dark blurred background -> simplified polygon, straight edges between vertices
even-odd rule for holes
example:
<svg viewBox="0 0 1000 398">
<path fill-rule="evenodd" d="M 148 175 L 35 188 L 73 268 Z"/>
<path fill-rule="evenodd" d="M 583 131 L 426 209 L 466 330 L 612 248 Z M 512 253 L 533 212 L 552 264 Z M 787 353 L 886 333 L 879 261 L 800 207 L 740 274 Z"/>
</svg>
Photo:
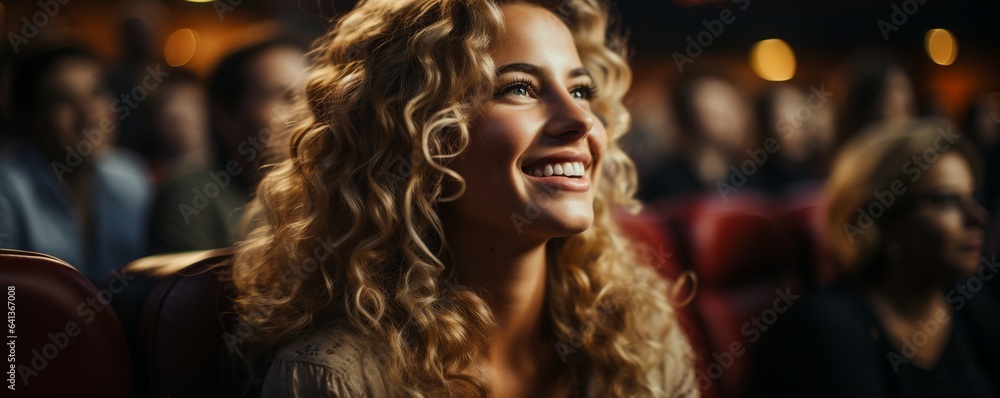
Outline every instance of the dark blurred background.
<svg viewBox="0 0 1000 398">
<path fill-rule="evenodd" d="M 981 250 L 994 263 L 1000 244 L 1000 75 L 1000 2 L 983 0 L 843 0 L 839 1 L 749 0 L 621 0 L 612 5 L 613 29 L 627 37 L 627 52 L 635 76 L 625 104 L 632 110 L 633 127 L 624 144 L 637 163 L 646 213 L 624 222 L 659 255 L 667 252 L 671 266 L 659 270 L 669 277 L 691 270 L 700 280 L 696 298 L 683 310 L 682 320 L 698 356 L 698 385 L 705 396 L 741 396 L 749 382 L 752 355 L 732 350 L 734 343 L 754 344 L 747 327 L 768 311 L 784 291 L 795 295 L 833 284 L 837 277 L 825 244 L 823 191 L 836 148 L 866 126 L 934 117 L 966 135 L 986 161 L 976 201 L 993 213 Z M 36 50 L 68 45 L 88 48 L 97 54 L 111 78 L 110 100 L 137 89 L 151 65 L 170 65 L 173 81 L 130 116 L 120 115 L 121 127 L 116 143 L 137 152 L 147 161 L 134 173 L 151 176 L 152 183 L 141 203 L 156 202 L 178 227 L 168 232 L 165 221 L 152 217 L 148 250 L 144 241 L 135 249 L 141 254 L 222 247 L 232 243 L 236 209 L 249 201 L 256 174 L 232 172 L 227 163 L 240 158 L 272 119 L 279 121 L 294 98 L 284 98 L 300 70 L 301 50 L 327 30 L 330 20 L 352 8 L 354 1 L 314 0 L 135 0 L 0 0 L 0 150 L 21 136 L 40 133 L 21 129 L 17 122 L 44 121 L 47 114 L 39 111 L 34 120 L 12 112 L 12 66 Z M 198 189 L 224 170 L 232 177 L 230 198 L 211 201 L 219 220 L 177 206 L 198 203 Z M 157 234 L 187 237 L 211 227 L 220 242 L 157 246 Z M 248 46 L 277 38 L 283 41 L 244 54 L 227 66 L 223 59 Z M 70 101 L 58 96 L 32 105 L 44 111 Z M 214 99 L 251 104 L 239 109 L 215 109 Z M 277 77 L 261 64 L 288 73 L 290 78 L 273 82 L 261 77 Z M 0 245 L 16 245 L 17 233 L 6 236 L 0 227 Z M 239 166 L 246 170 L 259 165 L 253 156 Z M 244 127 L 232 120 L 260 122 Z M 226 80 L 232 70 L 244 77 Z M 749 329 L 758 336 L 768 328 Z"/>
<path fill-rule="evenodd" d="M 985 0 L 931 1 L 854 0 L 831 2 L 779 0 L 697 0 L 641 1 L 617 1 L 614 6 L 620 30 L 628 36 L 636 83 L 628 102 L 634 112 L 642 150 L 635 153 L 641 165 L 651 155 L 642 152 L 670 151 L 674 128 L 667 101 L 668 89 L 681 75 L 672 56 L 676 53 L 687 57 L 688 37 L 694 39 L 725 10 L 732 11 L 732 20 L 724 28 L 684 69 L 706 70 L 727 75 L 750 97 L 774 85 L 754 74 L 749 63 L 749 52 L 757 41 L 776 38 L 784 41 L 794 53 L 795 70 L 789 81 L 802 87 L 824 84 L 839 99 L 847 88 L 839 74 L 849 56 L 863 50 L 891 55 L 906 68 L 918 97 L 921 113 L 936 112 L 959 121 L 976 95 L 998 91 L 1000 82 L 995 72 L 1000 63 L 1000 32 L 994 18 L 1000 14 L 1000 3 Z M 329 19 L 352 8 L 354 1 L 320 0 L 115 1 L 101 0 L 53 2 L 59 5 L 56 15 L 26 44 L 17 46 L 18 50 L 51 42 L 77 42 L 89 47 L 112 63 L 130 57 L 165 58 L 173 66 L 182 66 L 203 75 L 228 51 L 273 35 L 289 36 L 308 44 L 325 30 Z M 15 34 L 24 36 L 23 16 L 29 19 L 42 8 L 39 1 L 2 1 L 3 48 L 10 52 Z M 949 66 L 936 64 L 927 55 L 926 38 L 930 29 L 947 29 L 957 45 L 957 55 Z"/>
</svg>

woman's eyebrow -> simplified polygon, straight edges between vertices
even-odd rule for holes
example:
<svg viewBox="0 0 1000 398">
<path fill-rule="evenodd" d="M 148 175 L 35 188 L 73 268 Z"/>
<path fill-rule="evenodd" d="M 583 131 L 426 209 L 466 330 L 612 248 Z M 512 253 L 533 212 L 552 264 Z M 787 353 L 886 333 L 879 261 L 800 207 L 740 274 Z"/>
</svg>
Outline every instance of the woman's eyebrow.
<svg viewBox="0 0 1000 398">
<path fill-rule="evenodd" d="M 521 72 L 529 74 L 539 76 L 543 74 L 540 68 L 534 65 L 525 63 L 512 63 L 499 67 L 496 71 L 496 75 L 499 76 L 509 72 Z"/>
<path fill-rule="evenodd" d="M 520 72 L 538 76 L 544 75 L 543 74 L 542 70 L 536 65 L 524 63 L 511 63 L 497 68 L 496 75 L 499 76 L 509 72 Z M 590 71 L 583 67 L 573 69 L 569 73 L 569 77 L 572 78 L 583 76 L 591 77 Z"/>
<path fill-rule="evenodd" d="M 590 73 L 586 68 L 581 67 L 579 68 L 573 69 L 569 74 L 569 78 L 574 78 L 580 76 L 586 76 L 592 78 L 592 77 Z"/>
</svg>

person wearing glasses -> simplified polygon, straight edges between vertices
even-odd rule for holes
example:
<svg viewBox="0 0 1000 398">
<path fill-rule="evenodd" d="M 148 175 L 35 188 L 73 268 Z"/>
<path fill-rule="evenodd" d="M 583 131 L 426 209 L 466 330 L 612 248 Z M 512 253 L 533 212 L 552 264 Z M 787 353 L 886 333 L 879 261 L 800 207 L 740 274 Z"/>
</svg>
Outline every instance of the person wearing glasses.
<svg viewBox="0 0 1000 398">
<path fill-rule="evenodd" d="M 995 257 L 983 256 L 984 231 L 989 215 L 974 197 L 981 182 L 981 161 L 975 149 L 958 130 L 941 120 L 923 120 L 902 124 L 879 124 L 866 129 L 839 150 L 826 190 L 826 233 L 833 259 L 840 272 L 840 283 L 797 304 L 762 340 L 754 396 L 997 397 L 1000 324 L 996 296 L 986 286 L 1000 268 Z"/>
</svg>

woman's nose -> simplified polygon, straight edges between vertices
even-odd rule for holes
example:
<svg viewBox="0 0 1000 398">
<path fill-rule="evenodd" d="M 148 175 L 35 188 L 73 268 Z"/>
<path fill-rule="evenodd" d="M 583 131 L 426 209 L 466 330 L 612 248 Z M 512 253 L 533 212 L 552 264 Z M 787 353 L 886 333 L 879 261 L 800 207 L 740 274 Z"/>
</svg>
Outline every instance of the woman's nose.
<svg viewBox="0 0 1000 398">
<path fill-rule="evenodd" d="M 546 134 L 552 137 L 564 140 L 577 140 L 585 138 L 592 130 L 595 122 L 593 113 L 582 104 L 580 99 L 575 98 L 568 92 L 563 91 L 552 95 L 548 102 L 547 106 L 548 110 L 551 114 L 548 125 L 546 127 Z"/>
<path fill-rule="evenodd" d="M 979 201 L 973 198 L 969 198 L 965 203 L 964 209 L 967 225 L 984 227 L 989 224 L 990 212 L 979 203 Z"/>
</svg>

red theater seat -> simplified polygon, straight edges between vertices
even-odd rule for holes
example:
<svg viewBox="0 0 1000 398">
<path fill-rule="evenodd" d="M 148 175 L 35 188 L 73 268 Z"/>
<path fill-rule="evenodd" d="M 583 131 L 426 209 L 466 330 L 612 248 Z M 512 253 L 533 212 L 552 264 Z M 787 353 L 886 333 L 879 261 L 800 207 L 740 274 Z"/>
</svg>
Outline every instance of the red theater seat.
<svg viewBox="0 0 1000 398">
<path fill-rule="evenodd" d="M 646 259 L 653 266 L 660 275 L 671 281 L 676 281 L 682 272 L 678 262 L 679 258 L 675 242 L 666 225 L 668 217 L 660 212 L 660 208 L 654 207 L 647 207 L 640 213 L 634 215 L 621 209 L 615 213 L 615 219 L 625 235 L 639 246 L 640 258 Z M 678 321 L 696 353 L 707 352 L 709 349 L 703 335 L 699 320 L 692 303 L 677 308 Z M 696 359 L 696 366 L 701 369 L 708 365 L 701 354 Z M 702 391 L 702 398 L 712 398 L 716 396 L 714 389 Z M 685 288 L 680 294 L 687 294 L 690 290 Z M 697 289 L 695 284 L 691 289 Z"/>
<path fill-rule="evenodd" d="M 175 397 L 222 397 L 229 393 L 224 381 L 233 366 L 225 343 L 232 319 L 232 301 L 222 267 L 232 258 L 229 248 L 209 251 L 151 256 L 132 263 L 125 268 L 128 273 L 154 279 L 151 290 L 144 306 L 139 324 L 139 345 L 146 363 L 143 368 L 146 373 L 138 376 L 146 378 L 144 385 L 148 385 L 149 395 L 156 398 Z"/>
<path fill-rule="evenodd" d="M 623 209 L 616 210 L 614 217 L 619 227 L 626 236 L 637 246 L 639 258 L 648 262 L 661 276 L 673 280 L 679 275 L 679 267 L 677 263 L 675 244 L 667 229 L 663 228 L 664 217 L 654 209 L 647 208 L 638 214 L 632 214 Z"/>
<path fill-rule="evenodd" d="M 825 219 L 825 206 L 822 199 L 822 186 L 817 184 L 800 189 L 789 193 L 786 202 L 785 213 L 781 215 L 780 220 L 790 239 L 793 260 L 808 283 L 814 286 L 829 286 L 835 281 L 837 274 L 836 270 L 831 260 L 826 238 Z"/>
<path fill-rule="evenodd" d="M 697 371 L 698 385 L 706 393 L 729 397 L 741 396 L 748 382 L 753 344 L 767 325 L 758 319 L 766 315 L 771 322 L 778 313 L 771 307 L 789 288 L 793 296 L 801 293 L 797 276 L 791 267 L 784 232 L 774 220 L 775 201 L 772 197 L 748 193 L 729 197 L 726 201 L 714 196 L 661 205 L 665 212 L 670 214 L 667 224 L 677 235 L 683 246 L 679 248 L 685 266 L 696 273 L 699 280 L 698 292 L 693 303 L 701 336 L 706 343 L 699 351 L 700 361 Z M 781 301 L 779 310 L 787 307 L 786 301 Z"/>
<path fill-rule="evenodd" d="M 787 270 L 788 256 L 782 232 L 772 219 L 774 214 L 773 201 L 770 197 L 754 195 L 730 196 L 726 202 L 712 197 L 693 204 L 682 226 L 688 235 L 690 243 L 690 264 L 704 285 L 742 284 L 749 280 L 765 279 Z"/>
<path fill-rule="evenodd" d="M 78 396 L 131 397 L 136 396 L 133 372 L 125 336 L 120 322 L 107 300 L 114 300 L 114 290 L 120 290 L 122 281 L 112 284 L 107 291 L 100 291 L 72 266 L 54 257 L 34 252 L 0 249 L 0 285 L 4 291 L 5 310 L 8 314 L 4 327 L 4 353 L 11 354 L 10 335 L 16 336 L 13 347 L 18 371 L 15 377 L 15 396 L 34 397 L 74 397 Z M 10 316 L 10 287 L 13 287 L 13 321 Z M 4 380 L 3 391 L 9 392 L 9 382 Z M 14 330 L 9 330 L 12 321 Z"/>
</svg>

